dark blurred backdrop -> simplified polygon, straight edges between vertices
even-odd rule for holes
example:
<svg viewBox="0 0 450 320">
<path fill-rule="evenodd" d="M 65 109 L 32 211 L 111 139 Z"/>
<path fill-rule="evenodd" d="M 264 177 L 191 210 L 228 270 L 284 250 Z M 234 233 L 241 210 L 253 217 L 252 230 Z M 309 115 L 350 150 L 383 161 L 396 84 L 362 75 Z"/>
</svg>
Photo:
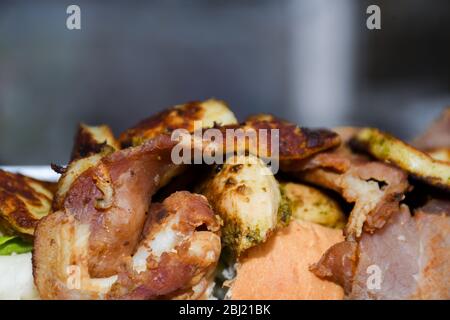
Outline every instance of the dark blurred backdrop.
<svg viewBox="0 0 450 320">
<path fill-rule="evenodd" d="M 76 124 L 81 121 L 91 124 L 109 123 L 117 133 L 141 119 L 169 106 L 187 101 L 215 97 L 227 100 L 240 119 L 254 112 L 270 112 L 307 126 L 366 125 L 376 126 L 405 138 L 410 138 L 422 130 L 450 101 L 450 0 L 400 0 L 393 1 L 323 0 L 249 0 L 87 1 L 0 1 L 0 164 L 47 164 L 51 162 L 63 163 L 67 161 Z M 81 7 L 82 30 L 71 31 L 66 28 L 66 7 L 74 3 Z M 366 29 L 366 9 L 371 3 L 381 7 L 382 30 L 373 31 Z"/>
</svg>

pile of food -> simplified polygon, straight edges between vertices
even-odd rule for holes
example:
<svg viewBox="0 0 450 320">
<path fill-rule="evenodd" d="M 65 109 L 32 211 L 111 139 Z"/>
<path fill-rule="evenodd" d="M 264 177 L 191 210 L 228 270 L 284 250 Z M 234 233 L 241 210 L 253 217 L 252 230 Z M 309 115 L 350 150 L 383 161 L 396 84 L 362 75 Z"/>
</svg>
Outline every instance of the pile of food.
<svg viewBox="0 0 450 320">
<path fill-rule="evenodd" d="M 408 144 L 375 128 L 340 127 L 332 130 L 303 128 L 270 115 L 254 115 L 240 124 L 225 102 L 211 99 L 176 106 L 142 121 L 116 138 L 108 126 L 79 125 L 68 166 L 51 165 L 61 176 L 56 183 L 41 181 L 15 173 L 0 170 L 0 299 L 450 299 L 450 107 L 420 136 Z M 252 132 L 269 131 L 270 146 L 264 145 L 261 134 L 252 142 L 231 146 L 205 134 L 210 127 L 224 135 L 232 131 L 249 138 Z M 174 162 L 174 149 L 184 146 L 182 158 L 187 160 L 194 154 L 201 154 L 203 161 Z M 268 156 L 279 164 L 279 170 L 271 170 L 267 160 Z M 185 134 L 182 139 L 174 140 L 174 132 L 181 128 Z"/>
</svg>

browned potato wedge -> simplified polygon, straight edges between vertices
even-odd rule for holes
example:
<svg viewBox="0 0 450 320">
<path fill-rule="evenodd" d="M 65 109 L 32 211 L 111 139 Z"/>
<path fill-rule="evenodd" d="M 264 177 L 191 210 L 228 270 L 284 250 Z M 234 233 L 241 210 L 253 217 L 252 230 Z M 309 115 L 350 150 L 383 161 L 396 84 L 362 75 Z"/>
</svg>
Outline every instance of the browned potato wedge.
<svg viewBox="0 0 450 320">
<path fill-rule="evenodd" d="M 243 125 L 244 130 L 249 129 L 254 130 L 267 129 L 265 130 L 275 129 L 279 129 L 279 155 L 280 165 L 283 171 L 296 171 L 299 161 L 320 152 L 340 145 L 341 140 L 338 134 L 332 131 L 325 129 L 312 129 L 304 127 L 300 127 L 295 124 L 280 119 L 268 114 L 259 114 L 248 117 Z M 263 154 L 270 154 L 270 144 Z M 268 135 L 272 136 L 270 130 Z"/>
<path fill-rule="evenodd" d="M 17 233 L 26 236 L 33 236 L 35 227 L 40 219 L 47 215 L 50 211 L 55 187 L 54 183 L 44 182 L 21 175 L 0 170 L 0 229 L 6 234 L 10 234 Z"/>
<path fill-rule="evenodd" d="M 429 184 L 448 190 L 450 190 L 450 163 L 433 159 L 430 155 L 418 150 L 402 141 L 392 136 L 377 129 L 371 128 L 364 128 L 355 137 L 353 141 L 356 147 L 364 149 L 376 158 L 393 164 L 404 170 L 413 176 Z"/>
<path fill-rule="evenodd" d="M 285 200 L 280 191 L 279 184 L 268 167 L 257 157 L 249 155 L 230 157 L 220 170 L 207 180 L 200 190 L 207 198 L 215 211 L 223 219 L 222 236 L 223 245 L 229 248 L 234 254 L 239 255 L 249 248 L 264 242 L 268 237 L 279 225 L 288 223 L 291 214 L 289 206 L 285 205 Z"/>
<path fill-rule="evenodd" d="M 76 135 L 75 142 L 72 152 L 71 161 L 90 156 L 97 153 L 101 152 L 103 148 L 111 148 L 114 150 L 119 150 L 120 146 L 118 142 L 115 138 L 112 131 L 109 126 L 105 125 L 95 126 L 89 126 L 85 124 L 80 124 Z"/>
<path fill-rule="evenodd" d="M 78 159 L 71 162 L 68 167 L 62 170 L 62 174 L 57 184 L 57 190 L 54 196 L 52 207 L 54 211 L 61 209 L 67 192 L 74 181 L 84 172 L 90 168 L 94 166 L 106 155 L 113 150 L 106 148 L 99 153 L 91 155 L 87 157 Z"/>
<path fill-rule="evenodd" d="M 224 101 L 214 99 L 210 99 L 202 102 L 198 101 L 178 105 L 161 112 L 142 121 L 135 126 L 122 133 L 119 140 L 123 147 L 139 145 L 144 141 L 163 133 L 169 133 L 176 129 L 185 129 L 190 132 L 194 132 L 194 121 L 201 121 L 202 128 L 209 128 L 214 126 L 214 124 L 223 125 L 237 124 L 236 118 Z"/>
<path fill-rule="evenodd" d="M 52 206 L 54 210 L 60 209 L 66 193 L 70 187 L 70 186 L 83 172 L 97 164 L 101 159 L 102 157 L 120 149 L 120 145 L 113 135 L 112 130 L 106 125 L 94 126 L 90 126 L 80 123 L 76 136 L 70 163 L 67 168 L 61 168 L 54 166 L 55 170 L 62 174 L 57 185 L 57 189 Z"/>
<path fill-rule="evenodd" d="M 338 203 L 323 192 L 316 188 L 304 184 L 288 182 L 289 183 L 282 183 L 281 186 L 282 191 L 289 201 L 292 212 L 292 218 L 311 222 L 332 228 L 343 229 L 346 223 L 346 218 Z"/>
</svg>

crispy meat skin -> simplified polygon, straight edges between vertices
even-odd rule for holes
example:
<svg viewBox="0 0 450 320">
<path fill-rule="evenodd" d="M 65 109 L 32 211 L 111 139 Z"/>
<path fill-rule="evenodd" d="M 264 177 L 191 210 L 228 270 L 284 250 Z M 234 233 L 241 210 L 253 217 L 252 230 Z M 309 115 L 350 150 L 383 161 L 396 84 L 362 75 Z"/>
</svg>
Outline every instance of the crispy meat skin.
<svg viewBox="0 0 450 320">
<path fill-rule="evenodd" d="M 359 242 L 346 242 L 333 246 L 312 269 L 317 276 L 335 281 L 343 286 L 349 299 L 450 299 L 450 218 L 444 215 L 417 213 L 413 218 L 404 204 L 399 211 L 392 215 L 389 221 L 383 228 L 372 235 L 364 233 Z M 379 288 L 368 288 L 367 283 L 371 274 L 366 271 L 371 266 L 377 266 L 381 273 L 381 283 Z M 351 267 L 343 267 L 339 262 L 346 261 L 347 257 L 354 256 L 356 252 L 357 258 L 352 260 Z"/>
<path fill-rule="evenodd" d="M 128 149 L 114 153 L 102 159 L 99 164 L 83 173 L 71 186 L 70 190 L 65 199 L 63 209 L 81 222 L 90 224 L 92 233 L 90 239 L 90 257 L 89 268 L 94 276 L 109 276 L 116 270 L 121 257 L 130 255 L 136 245 L 139 235 L 136 231 L 142 228 L 152 195 L 158 187 L 163 175 L 174 167 L 170 158 L 170 153 L 173 142 L 167 137 L 161 136 L 140 147 Z M 107 208 L 99 207 L 97 202 L 101 199 L 112 202 Z M 112 188 L 113 192 L 110 196 L 106 193 L 108 188 Z M 100 184 L 104 182 L 104 191 Z M 106 200 L 105 197 L 113 197 Z"/>
<path fill-rule="evenodd" d="M 161 204 L 154 204 L 136 250 L 135 257 L 127 256 L 121 258 L 117 274 L 109 278 L 95 278 L 89 273 L 88 264 L 89 255 L 88 240 L 89 231 L 81 222 L 63 211 L 59 211 L 51 215 L 38 227 L 33 262 L 33 269 L 36 285 L 42 298 L 47 299 L 154 299 L 181 290 L 186 290 L 202 282 L 204 278 L 209 278 L 219 258 L 220 250 L 219 224 L 205 198 L 186 192 L 177 192 L 169 197 Z M 78 287 L 72 287 L 68 269 L 74 266 L 78 267 L 80 279 Z M 167 233 L 173 234 L 174 240 L 170 241 L 167 237 Z"/>
<path fill-rule="evenodd" d="M 175 143 L 166 135 L 161 135 L 136 147 L 122 150 L 99 158 L 87 169 L 74 179 L 63 199 L 61 209 L 39 224 L 33 257 L 34 272 L 37 286 L 42 298 L 96 299 L 101 298 L 151 298 L 169 294 L 175 290 L 185 290 L 201 281 L 207 272 L 217 262 L 220 252 L 220 237 L 212 232 L 218 232 L 219 226 L 205 198 L 186 193 L 177 193 L 170 197 L 163 203 L 166 213 L 182 221 L 178 223 L 178 232 L 187 234 L 176 248 L 177 255 L 170 251 L 163 253 L 157 261 L 148 260 L 148 271 L 136 273 L 130 259 L 138 247 L 148 248 L 154 239 L 153 235 L 164 215 L 159 214 L 158 219 L 148 222 L 143 235 L 141 235 L 152 195 L 164 180 L 166 175 L 171 175 L 176 166 L 171 161 L 171 150 Z M 67 274 L 66 268 L 73 264 L 82 266 L 84 283 L 81 290 L 72 290 L 67 287 Z M 193 232 L 199 225 L 205 225 L 209 231 Z"/>
<path fill-rule="evenodd" d="M 9 232 L 18 233 L 28 237 L 34 235 L 34 230 L 39 220 L 50 212 L 53 195 L 55 188 L 55 184 L 38 180 L 24 176 L 20 174 L 16 174 L 0 170 L 0 228 L 9 233 Z"/>
<path fill-rule="evenodd" d="M 120 263 L 120 259 L 131 254 L 136 246 L 139 236 L 136 230 L 142 229 L 150 201 L 151 196 L 156 190 L 164 175 L 174 167 L 170 158 L 170 153 L 174 144 L 168 136 L 161 136 L 138 147 L 118 151 L 100 159 L 96 164 L 82 173 L 70 186 L 62 202 L 61 210 L 81 223 L 89 225 L 91 232 L 89 242 L 89 269 L 93 277 L 105 277 L 116 273 Z"/>
<path fill-rule="evenodd" d="M 147 271 L 139 273 L 135 271 L 132 264 L 124 264 L 120 271 L 118 280 L 113 286 L 109 294 L 110 298 L 131 299 L 150 299 L 173 293 L 177 291 L 184 290 L 187 299 L 195 293 L 189 294 L 189 290 L 211 275 L 216 265 L 221 250 L 220 237 L 216 234 L 220 229 L 220 225 L 207 201 L 204 197 L 186 192 L 176 192 L 165 200 L 161 205 L 157 203 L 152 206 L 142 234 L 140 247 L 165 246 L 167 239 L 156 240 L 158 236 L 166 228 L 166 221 L 175 216 L 179 219 L 178 223 L 171 228 L 171 232 L 182 235 L 188 240 L 183 240 L 170 251 L 166 251 L 159 256 L 153 253 L 147 259 Z M 197 242 L 202 253 L 199 255 L 191 253 L 193 239 Z M 206 226 L 207 231 L 195 231 L 201 226 Z M 154 243 L 158 240 L 162 243 Z"/>
</svg>

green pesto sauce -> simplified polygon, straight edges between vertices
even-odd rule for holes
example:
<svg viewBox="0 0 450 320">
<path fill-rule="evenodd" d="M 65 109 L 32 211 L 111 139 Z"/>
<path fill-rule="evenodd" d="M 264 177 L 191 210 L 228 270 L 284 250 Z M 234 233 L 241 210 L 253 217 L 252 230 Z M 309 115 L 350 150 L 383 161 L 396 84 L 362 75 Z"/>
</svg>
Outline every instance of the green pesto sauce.
<svg viewBox="0 0 450 320">
<path fill-rule="evenodd" d="M 280 185 L 281 200 L 280 203 L 277 214 L 277 222 L 283 226 L 285 226 L 289 224 L 292 214 L 292 207 L 293 205 L 290 200 L 287 196 L 284 187 Z"/>
</svg>

